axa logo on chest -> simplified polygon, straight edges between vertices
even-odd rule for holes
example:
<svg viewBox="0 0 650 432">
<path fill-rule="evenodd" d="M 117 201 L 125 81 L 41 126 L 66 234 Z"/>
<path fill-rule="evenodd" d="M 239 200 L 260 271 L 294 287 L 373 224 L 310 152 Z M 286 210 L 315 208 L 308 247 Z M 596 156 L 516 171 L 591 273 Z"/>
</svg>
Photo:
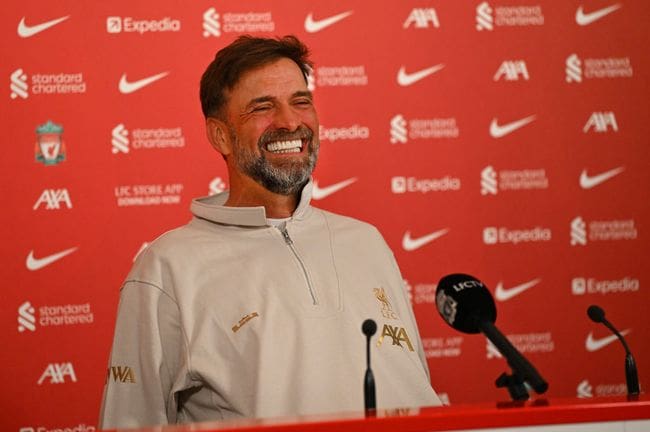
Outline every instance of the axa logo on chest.
<svg viewBox="0 0 650 432">
<path fill-rule="evenodd" d="M 27 332 L 35 332 L 38 325 L 42 327 L 51 327 L 73 325 L 81 325 L 92 324 L 94 321 L 94 315 L 91 308 L 90 303 L 78 304 L 52 305 L 46 305 L 38 307 L 38 314 L 36 307 L 33 306 L 30 301 L 26 301 L 18 307 L 17 312 L 18 331 L 21 333 Z"/>
</svg>

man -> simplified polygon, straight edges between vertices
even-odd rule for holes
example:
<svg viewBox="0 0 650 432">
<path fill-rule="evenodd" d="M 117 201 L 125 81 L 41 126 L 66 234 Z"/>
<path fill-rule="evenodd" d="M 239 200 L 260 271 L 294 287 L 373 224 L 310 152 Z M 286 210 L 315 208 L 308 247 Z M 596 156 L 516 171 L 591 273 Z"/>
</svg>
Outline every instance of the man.
<svg viewBox="0 0 650 432">
<path fill-rule="evenodd" d="M 164 234 L 141 253 L 122 288 L 115 334 L 100 417 L 100 427 L 106 428 L 203 421 L 239 417 L 268 417 L 362 410 L 366 344 L 360 326 L 367 317 L 376 320 L 380 329 L 372 347 L 378 409 L 441 404 L 431 386 L 418 331 L 394 257 L 377 230 L 370 225 L 310 207 L 311 175 L 317 157 L 319 124 L 312 97 L 305 83 L 310 64 L 306 47 L 294 37 L 268 39 L 242 37 L 219 52 L 201 79 L 201 99 L 209 142 L 225 157 L 231 191 L 193 201 L 191 208 L 194 218 L 188 225 Z"/>
</svg>

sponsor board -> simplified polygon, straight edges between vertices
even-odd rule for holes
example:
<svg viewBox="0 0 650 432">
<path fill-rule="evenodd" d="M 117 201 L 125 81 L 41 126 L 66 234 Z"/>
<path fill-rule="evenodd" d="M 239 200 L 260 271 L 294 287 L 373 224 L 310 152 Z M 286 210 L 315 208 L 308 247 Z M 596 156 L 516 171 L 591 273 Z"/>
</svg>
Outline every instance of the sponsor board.
<svg viewBox="0 0 650 432">
<path fill-rule="evenodd" d="M 570 242 L 571 246 L 586 246 L 588 242 L 599 241 L 613 241 L 636 240 L 638 236 L 635 220 L 631 219 L 619 220 L 602 220 L 586 221 L 580 216 L 578 216 L 570 222 Z"/>
<path fill-rule="evenodd" d="M 507 169 L 496 171 L 493 166 L 487 166 L 481 172 L 481 178 L 480 182 L 481 190 L 481 195 L 496 195 L 501 191 L 541 190 L 548 189 L 549 182 L 544 168 L 515 170 Z"/>
<path fill-rule="evenodd" d="M 390 142 L 393 144 L 406 144 L 409 140 L 430 139 L 458 138 L 459 134 L 459 129 L 455 117 L 443 118 L 417 119 L 405 119 L 403 115 L 397 114 L 390 120 Z"/>
<path fill-rule="evenodd" d="M 67 382 L 77 382 L 77 379 L 72 362 L 64 362 L 62 363 L 51 363 L 47 366 L 37 382 L 38 386 L 44 383 L 55 384 L 63 384 Z"/>
<path fill-rule="evenodd" d="M 547 228 L 538 226 L 533 228 L 521 229 L 515 229 L 504 227 L 496 227 L 485 227 L 483 230 L 483 241 L 485 245 L 504 244 L 511 244 L 515 245 L 522 243 L 549 242 L 552 238 L 552 233 L 550 228 Z"/>
<path fill-rule="evenodd" d="M 335 142 L 341 140 L 367 140 L 370 136 L 370 131 L 369 127 L 356 124 L 350 126 L 328 127 L 320 125 L 319 136 L 321 142 L 326 141 Z"/>
<path fill-rule="evenodd" d="M 183 183 L 169 183 L 167 184 L 140 184 L 115 186 L 114 191 L 117 207 L 144 206 L 172 205 L 181 203 L 181 194 L 184 188 Z"/>
<path fill-rule="evenodd" d="M 226 183 L 222 178 L 218 176 L 211 180 L 209 184 L 209 188 L 208 193 L 209 195 L 213 195 L 221 193 L 227 190 L 228 187 Z"/>
<path fill-rule="evenodd" d="M 35 332 L 38 326 L 43 327 L 53 327 L 73 325 L 81 325 L 92 324 L 94 321 L 94 315 L 92 311 L 90 303 L 76 304 L 53 305 L 33 306 L 28 300 L 19 306 L 17 319 L 18 323 L 18 331 L 22 333 L 26 331 Z"/>
<path fill-rule="evenodd" d="M 549 353 L 555 351 L 555 345 L 551 332 L 541 332 L 539 333 L 511 334 L 506 335 L 507 339 L 514 345 L 517 350 L 523 354 L 530 353 Z M 501 358 L 502 356 L 496 347 L 486 338 L 486 358 L 488 359 Z"/>
<path fill-rule="evenodd" d="M 433 283 L 417 283 L 411 284 L 405 280 L 405 284 L 407 288 L 412 305 L 417 304 L 435 304 L 436 300 L 436 294 L 437 284 Z"/>
<path fill-rule="evenodd" d="M 23 99 L 27 99 L 30 95 L 41 96 L 68 94 L 79 94 L 86 93 L 87 86 L 82 72 L 72 73 L 54 72 L 56 73 L 34 73 L 30 76 L 21 68 L 17 68 L 10 76 L 10 97 L 14 99 L 18 98 Z"/>
<path fill-rule="evenodd" d="M 619 279 L 600 279 L 592 277 L 574 277 L 571 282 L 571 291 L 573 295 L 597 294 L 601 295 L 618 294 L 634 292 L 638 292 L 640 288 L 640 281 L 636 278 L 627 276 Z"/>
<path fill-rule="evenodd" d="M 497 27 L 515 27 L 538 26 L 544 25 L 544 17 L 541 5 L 499 6 L 492 7 L 486 0 L 476 7 L 476 29 L 479 31 L 493 31 Z"/>
<path fill-rule="evenodd" d="M 142 19 L 129 16 L 109 16 L 106 20 L 106 30 L 108 34 L 135 33 L 142 35 L 149 33 L 176 32 L 181 31 L 181 23 L 178 19 L 167 17 L 152 19 Z"/>
<path fill-rule="evenodd" d="M 395 176 L 391 178 L 391 193 L 396 194 L 415 193 L 426 194 L 432 192 L 459 191 L 461 188 L 461 182 L 460 178 L 449 176 L 451 175 L 447 175 L 439 178 L 418 178 L 411 176 Z"/>
<path fill-rule="evenodd" d="M 584 80 L 589 79 L 606 79 L 629 78 L 633 77 L 634 73 L 632 65 L 629 57 L 583 58 L 581 58 L 575 53 L 568 56 L 565 62 L 566 83 L 580 83 Z"/>
<path fill-rule="evenodd" d="M 185 147 L 185 139 L 183 131 L 181 127 L 165 128 L 160 127 L 152 128 L 135 128 L 130 130 L 122 123 L 120 123 L 111 130 L 111 145 L 113 154 L 127 154 L 132 150 L 142 150 L 161 149 L 180 148 Z"/>
</svg>

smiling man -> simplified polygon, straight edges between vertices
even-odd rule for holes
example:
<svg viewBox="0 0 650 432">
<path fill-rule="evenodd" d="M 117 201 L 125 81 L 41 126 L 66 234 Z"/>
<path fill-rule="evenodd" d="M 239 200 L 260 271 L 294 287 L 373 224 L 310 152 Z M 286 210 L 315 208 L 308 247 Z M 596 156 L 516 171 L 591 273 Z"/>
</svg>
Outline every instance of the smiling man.
<svg viewBox="0 0 650 432">
<path fill-rule="evenodd" d="M 363 409 L 363 377 L 365 369 L 365 338 L 361 332 L 362 321 L 372 317 L 380 330 L 372 347 L 378 409 L 437 405 L 441 403 L 433 390 L 417 327 L 395 259 L 377 230 L 366 223 L 314 208 L 310 204 L 312 187 L 311 178 L 319 150 L 317 114 L 306 81 L 310 65 L 307 48 L 293 36 L 276 39 L 242 37 L 218 52 L 201 79 L 201 100 L 209 142 L 225 158 L 230 180 L 230 191 L 192 201 L 193 220 L 187 225 L 162 235 L 141 253 L 121 289 L 117 321 L 99 423 L 101 428 L 130 427 L 248 417 L 271 417 L 359 411 Z"/>
</svg>

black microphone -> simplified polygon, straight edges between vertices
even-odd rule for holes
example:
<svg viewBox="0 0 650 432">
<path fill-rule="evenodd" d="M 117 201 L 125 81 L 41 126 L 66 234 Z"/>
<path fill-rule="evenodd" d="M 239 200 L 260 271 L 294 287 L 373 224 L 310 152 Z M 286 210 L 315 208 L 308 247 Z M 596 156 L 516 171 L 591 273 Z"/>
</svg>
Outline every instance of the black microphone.
<svg viewBox="0 0 650 432">
<path fill-rule="evenodd" d="M 366 417 L 374 417 L 376 408 L 375 382 L 373 373 L 371 369 L 370 354 L 370 343 L 371 337 L 377 332 L 377 325 L 373 319 L 366 319 L 362 325 L 362 332 L 366 337 L 367 345 L 366 343 L 367 365 L 364 380 L 364 406 Z"/>
<path fill-rule="evenodd" d="M 528 394 L 523 384 L 527 383 L 540 395 L 548 389 L 548 384 L 531 364 L 498 329 L 494 324 L 497 314 L 494 299 L 485 285 L 477 279 L 469 275 L 463 274 L 452 274 L 444 277 L 439 281 L 436 292 L 436 302 L 438 311 L 444 320 L 452 327 L 464 333 L 474 334 L 481 332 L 485 335 L 506 359 L 514 373 L 511 377 L 504 374 L 497 380 L 497 387 L 507 386 L 514 400 L 523 400 L 528 399 Z"/>
<path fill-rule="evenodd" d="M 640 393 L 637 368 L 634 358 L 623 336 L 605 317 L 605 311 L 600 307 L 596 305 L 590 305 L 587 310 L 588 317 L 595 323 L 602 323 L 616 335 L 623 345 L 626 353 L 625 366 L 625 372 L 628 395 L 636 395 Z"/>
</svg>

